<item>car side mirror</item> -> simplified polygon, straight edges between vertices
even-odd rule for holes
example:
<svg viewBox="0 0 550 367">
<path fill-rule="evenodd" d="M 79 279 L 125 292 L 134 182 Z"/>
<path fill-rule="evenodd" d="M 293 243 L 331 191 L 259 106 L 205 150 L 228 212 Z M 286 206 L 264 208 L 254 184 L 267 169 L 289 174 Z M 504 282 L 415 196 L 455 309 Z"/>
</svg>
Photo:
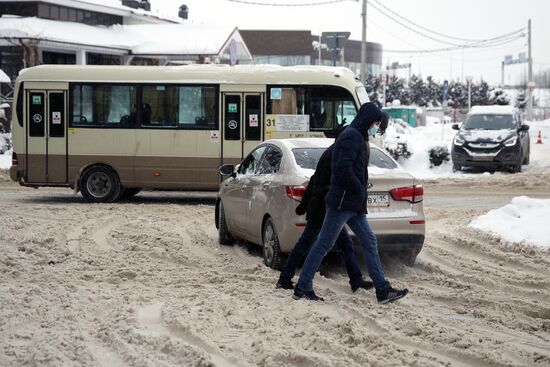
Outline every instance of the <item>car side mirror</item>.
<svg viewBox="0 0 550 367">
<path fill-rule="evenodd" d="M 456 123 L 452 125 L 452 129 L 455 130 L 460 130 L 459 124 Z"/>
<path fill-rule="evenodd" d="M 219 174 L 222 176 L 229 176 L 236 177 L 235 168 L 235 166 L 231 164 L 225 164 L 227 165 L 222 165 L 219 169 Z"/>
<path fill-rule="evenodd" d="M 527 125 L 524 124 L 523 126 L 522 124 L 518 130 L 519 131 L 528 131 L 530 127 L 531 126 Z"/>
</svg>

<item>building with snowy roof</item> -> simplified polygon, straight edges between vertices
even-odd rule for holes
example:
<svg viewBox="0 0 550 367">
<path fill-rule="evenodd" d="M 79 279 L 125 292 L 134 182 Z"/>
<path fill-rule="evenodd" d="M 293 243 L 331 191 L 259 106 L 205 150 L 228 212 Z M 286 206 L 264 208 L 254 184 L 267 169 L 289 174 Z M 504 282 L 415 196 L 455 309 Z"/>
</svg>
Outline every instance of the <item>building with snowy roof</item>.
<svg viewBox="0 0 550 367">
<path fill-rule="evenodd" d="M 122 64 L 159 65 L 213 62 L 228 62 L 233 53 L 236 62 L 251 59 L 251 55 L 237 28 L 224 26 L 192 24 L 179 17 L 164 17 L 151 12 L 149 2 L 145 0 L 98 0 L 92 1 L 70 0 L 11 1 L 0 0 L 0 67 L 13 81 L 22 68 L 45 63 L 50 64 Z M 181 6 L 179 15 L 186 16 L 187 6 Z"/>
</svg>

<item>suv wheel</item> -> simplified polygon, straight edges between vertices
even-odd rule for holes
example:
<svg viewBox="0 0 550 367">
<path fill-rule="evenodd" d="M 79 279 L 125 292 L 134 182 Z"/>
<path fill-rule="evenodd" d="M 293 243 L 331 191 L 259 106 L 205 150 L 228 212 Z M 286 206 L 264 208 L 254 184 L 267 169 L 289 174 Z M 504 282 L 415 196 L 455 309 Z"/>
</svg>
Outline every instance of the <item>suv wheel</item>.
<svg viewBox="0 0 550 367">
<path fill-rule="evenodd" d="M 453 169 L 452 167 L 453 172 L 461 171 L 462 167 L 461 166 L 457 164 L 453 164 Z"/>
<path fill-rule="evenodd" d="M 530 161 L 530 149 L 529 149 L 525 158 L 523 161 L 524 166 L 525 165 L 529 165 Z"/>
<path fill-rule="evenodd" d="M 520 173 L 522 170 L 522 162 L 520 158 L 520 162 L 516 163 L 518 164 L 513 165 L 511 169 L 511 173 Z"/>
<path fill-rule="evenodd" d="M 264 261 L 265 265 L 270 267 L 276 270 L 281 270 L 283 266 L 283 259 L 281 250 L 279 245 L 279 241 L 272 219 L 268 218 L 265 223 L 263 229 L 262 233 L 263 247 L 263 253 Z"/>
</svg>

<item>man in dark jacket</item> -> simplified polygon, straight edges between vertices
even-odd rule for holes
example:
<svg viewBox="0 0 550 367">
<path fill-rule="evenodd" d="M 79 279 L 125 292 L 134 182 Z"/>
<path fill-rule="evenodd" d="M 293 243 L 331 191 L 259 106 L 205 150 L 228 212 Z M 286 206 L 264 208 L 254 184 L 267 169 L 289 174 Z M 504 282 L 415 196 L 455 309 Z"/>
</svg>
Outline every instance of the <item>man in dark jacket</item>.
<svg viewBox="0 0 550 367">
<path fill-rule="evenodd" d="M 311 178 L 301 202 L 296 209 L 296 214 L 301 215 L 306 214 L 307 223 L 301 236 L 297 242 L 289 256 L 276 285 L 276 288 L 293 289 L 294 287 L 292 280 L 295 274 L 296 269 L 301 261 L 308 253 L 313 243 L 320 232 L 325 214 L 325 196 L 329 189 L 330 184 L 332 152 L 334 145 L 331 145 L 322 155 L 317 164 L 315 172 Z M 346 229 L 342 228 L 337 240 L 346 268 L 350 280 L 349 282 L 353 292 L 360 288 L 369 289 L 373 287 L 373 283 L 368 281 L 364 280 L 353 249 L 353 244 Z"/>
<path fill-rule="evenodd" d="M 323 300 L 313 292 L 313 278 L 323 259 L 333 246 L 337 237 L 347 223 L 360 242 L 369 274 L 374 283 L 378 303 L 387 303 L 403 297 L 408 293 L 407 289 L 400 290 L 392 288 L 389 282 L 385 279 L 378 251 L 376 236 L 369 225 L 365 213 L 367 196 L 366 181 L 367 174 L 366 147 L 365 141 L 368 137 L 369 129 L 379 125 L 384 118 L 384 113 L 372 103 L 365 103 L 360 109 L 357 115 L 348 128 L 343 131 L 336 140 L 332 157 L 332 171 L 330 188 L 326 196 L 325 201 L 327 208 L 325 218 L 319 235 L 304 263 L 300 277 L 294 291 L 294 298 L 303 298 L 311 300 Z"/>
</svg>

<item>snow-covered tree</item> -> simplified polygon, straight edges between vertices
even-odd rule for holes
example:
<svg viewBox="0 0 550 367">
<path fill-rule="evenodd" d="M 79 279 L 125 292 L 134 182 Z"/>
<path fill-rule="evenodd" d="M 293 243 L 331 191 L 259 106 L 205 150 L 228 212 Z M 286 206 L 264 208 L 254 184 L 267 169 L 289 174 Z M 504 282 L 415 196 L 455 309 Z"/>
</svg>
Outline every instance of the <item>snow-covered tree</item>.
<svg viewBox="0 0 550 367">
<path fill-rule="evenodd" d="M 479 105 L 488 105 L 489 103 L 489 85 L 484 81 L 482 79 L 480 83 L 476 83 L 472 85 L 472 97 L 471 103 L 472 101 L 472 106 Z"/>
<path fill-rule="evenodd" d="M 492 104 L 499 105 L 509 105 L 511 101 L 511 99 L 509 95 L 501 88 L 497 88 L 490 89 L 488 100 L 489 104 L 494 105 Z"/>
<path fill-rule="evenodd" d="M 369 97 L 369 100 L 378 105 L 378 107 L 382 107 L 382 101 L 381 103 L 382 96 L 380 82 L 380 78 L 371 74 L 368 74 L 366 80 L 366 90 Z"/>
</svg>

